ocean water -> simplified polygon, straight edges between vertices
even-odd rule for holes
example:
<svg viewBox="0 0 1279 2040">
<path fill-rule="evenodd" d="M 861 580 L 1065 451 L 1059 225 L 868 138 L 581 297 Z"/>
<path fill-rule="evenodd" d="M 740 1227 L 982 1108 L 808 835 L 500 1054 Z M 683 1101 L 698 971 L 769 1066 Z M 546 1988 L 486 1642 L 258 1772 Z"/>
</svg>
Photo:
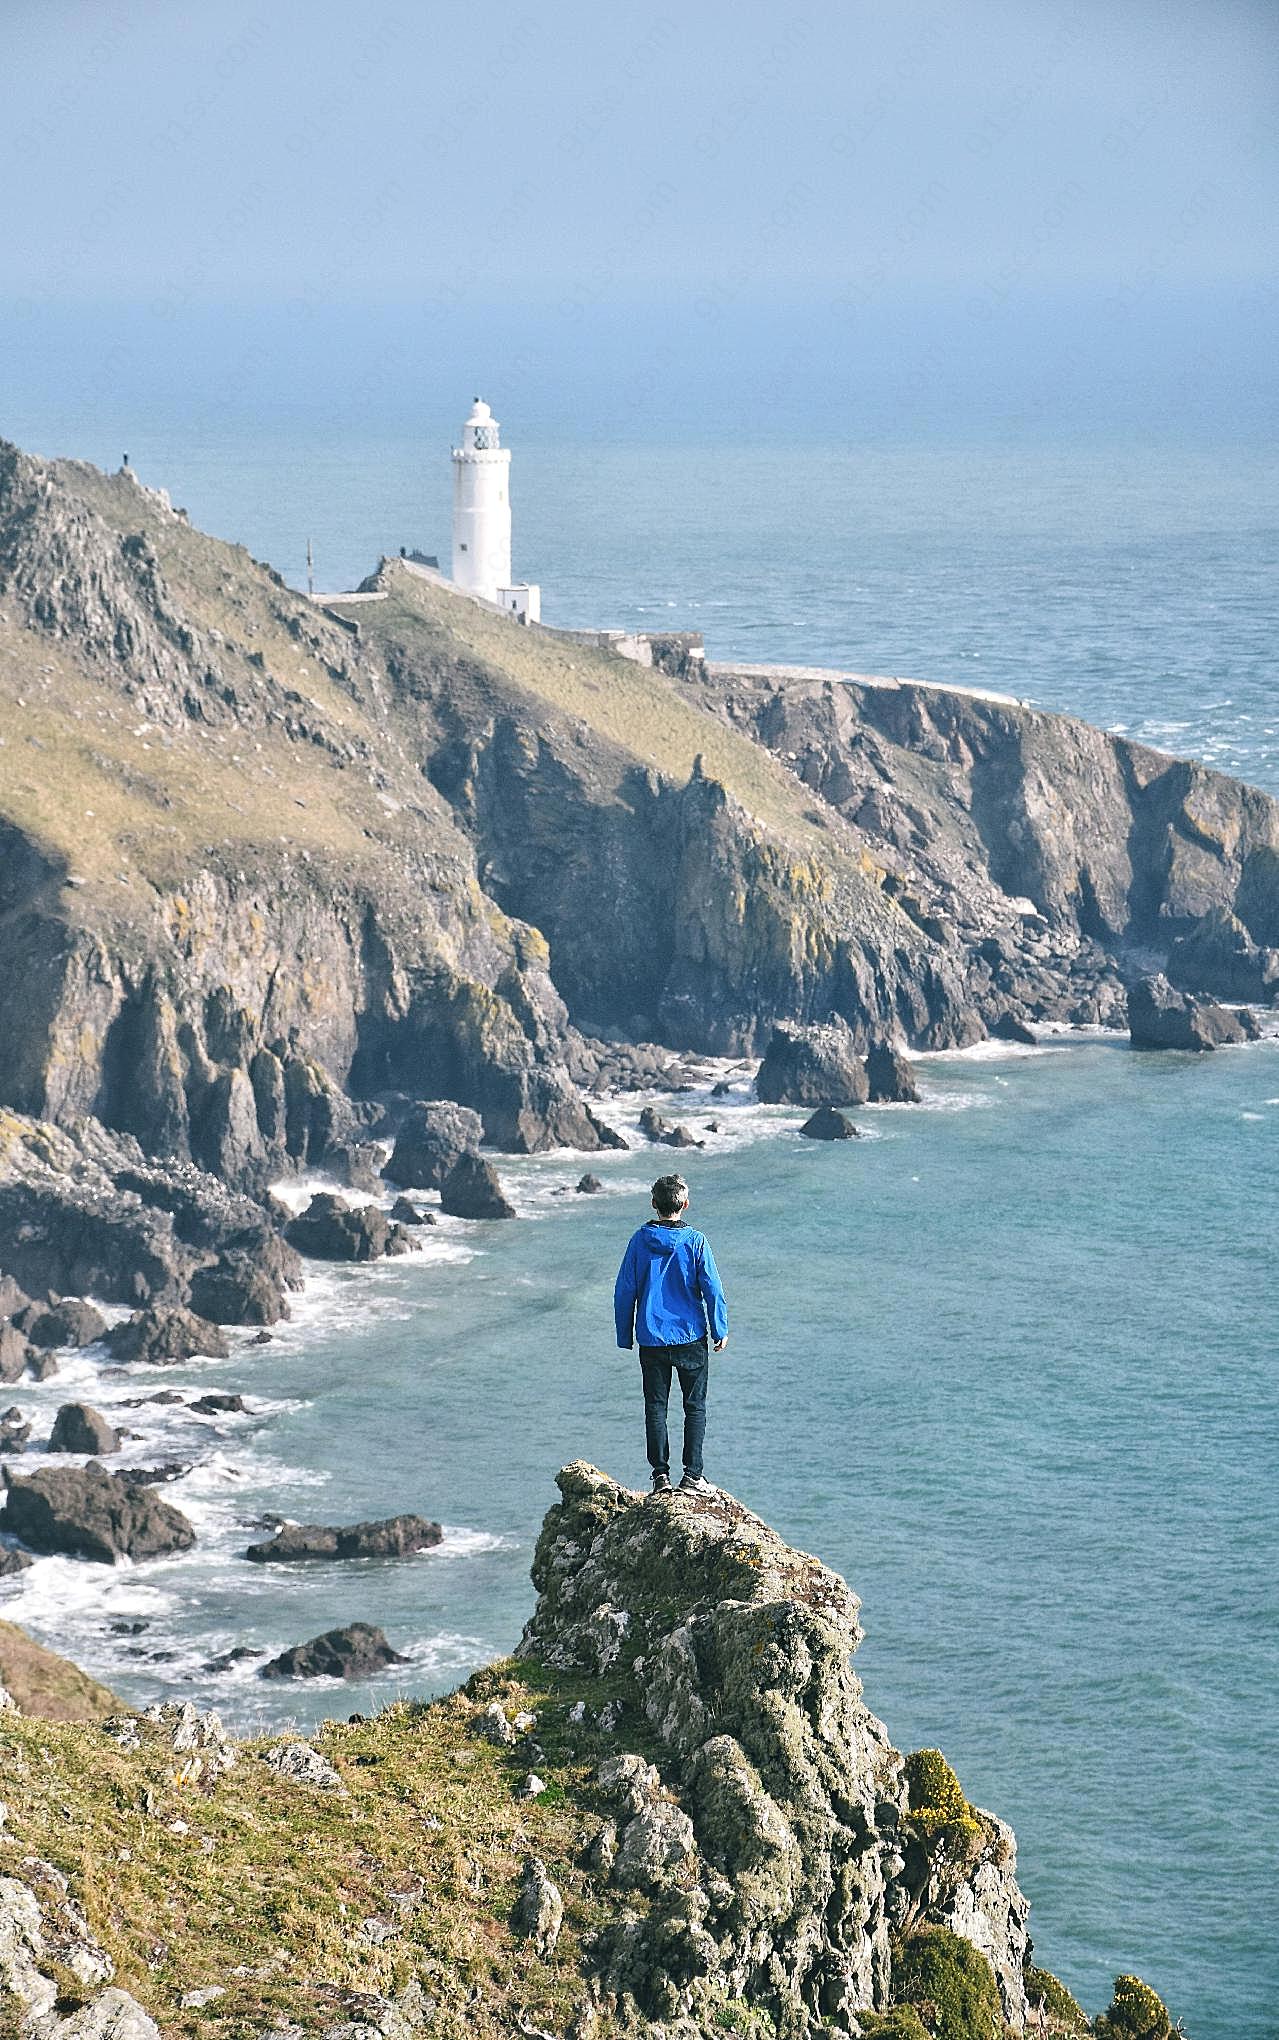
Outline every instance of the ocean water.
<svg viewBox="0 0 1279 2040">
<path fill-rule="evenodd" d="M 1279 1230 L 1279 1038 L 1202 1059 L 1145 1057 L 1097 1034 L 924 1060 L 925 1106 L 864 1111 L 865 1141 L 832 1149 L 798 1140 L 799 1115 L 753 1106 L 744 1073 L 727 1108 L 698 1096 L 671 1101 L 680 1118 L 727 1123 L 687 1169 L 731 1291 L 734 1337 L 715 1371 L 707 1470 L 792 1538 L 843 1571 L 863 1598 L 866 1696 L 902 1748 L 939 1743 L 973 1797 L 1014 1823 L 1038 1956 L 1095 2008 L 1122 1967 L 1144 1973 L 1200 2040 L 1271 2040 L 1279 2028 L 1276 1906 L 1279 1455 L 1274 1259 Z M 271 1344 L 173 1370 L 106 1372 L 92 1351 L 22 1398 L 41 1435 L 72 1387 L 139 1431 L 128 1457 L 192 1456 L 194 1471 L 170 1491 L 201 1539 L 191 1557 L 111 1572 L 48 1559 L 3 1594 L 2 1609 L 140 1701 L 165 1691 L 217 1704 L 235 1723 L 310 1721 L 402 1692 L 437 1692 L 514 1642 L 532 1601 L 527 1568 L 558 1465 L 580 1453 L 639 1484 L 645 1475 L 636 1364 L 613 1347 L 608 1292 L 628 1230 L 643 1217 L 653 1155 L 642 1149 L 594 1162 L 607 1194 L 572 1195 L 581 1160 L 563 1155 L 502 1163 L 523 1219 L 503 1228 L 444 1221 L 405 1262 L 319 1275 Z M 1001 688 L 1203 758 L 1279 792 L 1279 705 L 1273 653 L 1274 453 L 1244 447 L 832 448 L 814 465 L 802 446 L 521 446 L 514 432 L 518 571 L 542 580 L 548 621 L 703 627 L 712 657 L 821 663 Z M 447 548 L 448 461 L 410 441 L 167 433 L 131 434 L 134 464 L 208 527 L 241 539 L 299 582 L 309 531 L 323 587 L 350 585 L 385 550 Z M 405 1563 L 271 1572 L 240 1556 L 266 1511 L 335 1521 L 414 1508 L 446 1524 L 444 1545 Z M 271 1650 L 357 1617 L 380 1622 L 407 1661 L 369 1688 L 283 1687 L 202 1667 L 234 1643 Z M 252 1413 L 214 1421 L 124 1400 L 167 1387 L 241 1389 Z M 116 460 L 116 447 L 64 443 L 51 417 L 7 428 L 41 450 Z M 612 1114 L 633 1130 L 640 1099 Z"/>
</svg>

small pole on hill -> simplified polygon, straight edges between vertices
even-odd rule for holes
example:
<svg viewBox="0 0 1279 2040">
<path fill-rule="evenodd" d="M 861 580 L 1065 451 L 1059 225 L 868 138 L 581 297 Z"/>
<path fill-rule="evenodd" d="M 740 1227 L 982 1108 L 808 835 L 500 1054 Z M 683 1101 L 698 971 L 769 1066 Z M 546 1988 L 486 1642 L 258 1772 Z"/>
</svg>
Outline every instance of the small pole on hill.
<svg viewBox="0 0 1279 2040">
<path fill-rule="evenodd" d="M 313 598 L 314 594 L 313 551 L 311 538 L 308 536 L 306 550 L 308 590 L 308 595 Z"/>
</svg>

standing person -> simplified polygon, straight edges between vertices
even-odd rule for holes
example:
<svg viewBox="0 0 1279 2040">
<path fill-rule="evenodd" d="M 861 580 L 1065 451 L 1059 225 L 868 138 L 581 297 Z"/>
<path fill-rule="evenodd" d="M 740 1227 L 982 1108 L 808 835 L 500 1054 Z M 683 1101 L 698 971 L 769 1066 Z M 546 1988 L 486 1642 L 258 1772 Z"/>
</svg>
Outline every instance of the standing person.
<svg viewBox="0 0 1279 2040">
<path fill-rule="evenodd" d="M 682 1494 L 712 1495 L 718 1492 L 703 1476 L 703 1447 L 709 1365 L 708 1334 L 716 1352 L 723 1351 L 728 1335 L 727 1306 L 711 1249 L 703 1234 L 684 1223 L 690 1192 L 683 1178 L 674 1174 L 660 1177 L 651 1190 L 655 1217 L 632 1235 L 615 1284 L 615 1309 L 618 1347 L 630 1351 L 637 1333 L 644 1391 L 647 1449 L 654 1495 L 671 1493 L 667 1415 L 672 1370 L 678 1372 L 684 1411 Z"/>
</svg>

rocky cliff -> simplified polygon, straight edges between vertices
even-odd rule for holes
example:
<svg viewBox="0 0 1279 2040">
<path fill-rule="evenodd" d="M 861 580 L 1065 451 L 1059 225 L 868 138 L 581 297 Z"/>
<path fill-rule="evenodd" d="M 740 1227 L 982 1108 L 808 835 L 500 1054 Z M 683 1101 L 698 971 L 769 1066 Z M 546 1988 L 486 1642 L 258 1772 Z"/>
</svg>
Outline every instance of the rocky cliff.
<svg viewBox="0 0 1279 2040">
<path fill-rule="evenodd" d="M 760 2040 L 814 2040 L 821 2034 L 974 2040 L 1091 2030 L 1063 1986 L 1033 1966 L 1010 1829 L 968 1802 L 940 1752 L 899 1753 L 865 1703 L 850 1661 L 860 1635 L 857 1600 L 843 1581 L 728 1498 L 644 1500 L 582 1462 L 564 1469 L 535 1554 L 538 1603 L 516 1657 L 478 1674 L 451 1698 L 325 1724 L 316 1738 L 229 1738 L 216 1718 L 172 1704 L 75 1728 L 0 1713 L 7 1819 L 0 1827 L 0 2021 L 27 2040 L 327 2034 L 330 2040 L 489 2040 L 521 2033 L 542 2040 L 703 2040 L 730 2032 Z"/>
<path fill-rule="evenodd" d="M 238 548 L 204 536 L 129 471 L 108 477 L 82 463 L 44 463 L 0 444 L 0 1103 L 103 1159 L 105 1141 L 137 1143 L 106 1175 L 134 1197 L 141 1162 L 195 1172 L 174 1194 L 189 1212 L 196 1176 L 258 1198 L 278 1175 L 320 1164 L 356 1182 L 411 1100 L 450 1099 L 479 1111 L 486 1141 L 510 1150 L 609 1143 L 590 1091 L 627 1074 L 618 1041 L 741 1054 L 762 1050 L 776 1022 L 846 1022 L 856 1045 L 963 1046 L 1006 1021 L 1121 1019 L 1127 981 L 1158 967 L 1184 988 L 1268 1001 L 1279 984 L 1279 804 L 1232 781 L 1057 717 L 935 689 L 709 674 L 674 677 L 500 616 L 402 561 L 383 562 L 359 601 L 316 606 Z M 24 1279 L 64 1287 L 59 1265 L 42 1272 L 28 1240 Z M 31 1134 L 6 1142 L 30 1175 Z"/>
</svg>

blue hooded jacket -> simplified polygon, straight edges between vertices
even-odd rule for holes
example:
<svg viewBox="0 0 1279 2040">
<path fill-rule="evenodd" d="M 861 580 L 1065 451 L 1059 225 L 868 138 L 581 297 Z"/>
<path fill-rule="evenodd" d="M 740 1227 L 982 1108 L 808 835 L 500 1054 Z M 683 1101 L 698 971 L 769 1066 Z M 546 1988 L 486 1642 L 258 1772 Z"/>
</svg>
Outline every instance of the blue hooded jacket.
<svg viewBox="0 0 1279 2040">
<path fill-rule="evenodd" d="M 615 1284 L 615 1307 L 618 1347 L 628 1350 L 637 1339 L 640 1346 L 666 1346 L 691 1342 L 705 1336 L 709 1319 L 710 1337 L 717 1342 L 727 1337 L 728 1317 L 723 1291 L 710 1247 L 703 1234 L 687 1225 L 650 1222 L 635 1232 L 629 1243 Z"/>
</svg>

